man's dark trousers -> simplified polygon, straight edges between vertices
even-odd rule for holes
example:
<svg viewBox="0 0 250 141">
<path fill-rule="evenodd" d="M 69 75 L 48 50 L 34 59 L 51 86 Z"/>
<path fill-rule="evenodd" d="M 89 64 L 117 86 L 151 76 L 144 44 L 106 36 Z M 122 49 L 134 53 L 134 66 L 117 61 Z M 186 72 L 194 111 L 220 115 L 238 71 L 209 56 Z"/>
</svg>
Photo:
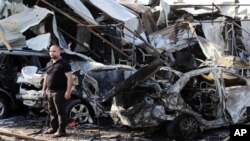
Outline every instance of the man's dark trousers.
<svg viewBox="0 0 250 141">
<path fill-rule="evenodd" d="M 50 115 L 50 124 L 51 128 L 56 131 L 65 132 L 66 124 L 66 103 L 65 96 L 64 98 L 65 92 L 63 91 L 54 91 L 48 90 L 48 108 Z"/>
</svg>

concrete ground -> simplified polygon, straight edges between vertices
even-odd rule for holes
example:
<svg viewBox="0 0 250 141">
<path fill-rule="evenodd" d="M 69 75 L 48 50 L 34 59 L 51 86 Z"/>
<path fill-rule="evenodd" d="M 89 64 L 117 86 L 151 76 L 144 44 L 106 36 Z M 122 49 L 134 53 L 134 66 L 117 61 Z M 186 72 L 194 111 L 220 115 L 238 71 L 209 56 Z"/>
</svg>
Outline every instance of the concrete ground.
<svg viewBox="0 0 250 141">
<path fill-rule="evenodd" d="M 75 127 L 68 126 L 66 130 L 67 130 L 67 136 L 59 138 L 52 138 L 52 135 L 43 134 L 43 129 L 47 128 L 46 123 L 49 124 L 46 122 L 47 116 L 20 116 L 16 115 L 6 119 L 0 120 L 0 132 L 13 134 L 17 134 L 23 136 L 29 137 L 35 139 L 23 139 L 16 137 L 5 136 L 0 134 L 0 141 L 20 141 L 24 140 L 55 141 L 59 140 L 62 141 L 100 141 L 98 140 L 107 141 L 156 141 L 154 140 L 161 141 L 168 141 L 166 133 L 161 129 L 139 129 L 133 130 L 129 128 L 122 126 L 114 126 L 111 120 L 106 118 L 107 119 L 99 119 L 99 126 L 95 124 L 76 125 Z M 227 129 L 223 128 L 225 129 L 220 129 L 212 130 L 204 132 L 198 140 L 206 141 L 207 140 L 222 140 L 227 137 L 229 133 Z"/>
</svg>

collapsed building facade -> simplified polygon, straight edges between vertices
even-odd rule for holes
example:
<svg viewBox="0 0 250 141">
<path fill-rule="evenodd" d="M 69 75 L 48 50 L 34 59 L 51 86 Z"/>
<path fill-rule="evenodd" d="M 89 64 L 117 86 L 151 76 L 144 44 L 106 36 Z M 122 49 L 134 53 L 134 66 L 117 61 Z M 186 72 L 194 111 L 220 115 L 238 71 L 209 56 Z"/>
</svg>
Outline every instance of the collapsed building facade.
<svg viewBox="0 0 250 141">
<path fill-rule="evenodd" d="M 89 109 L 88 116 L 82 122 L 92 122 L 94 117 L 110 115 L 115 123 L 129 126 L 133 128 L 155 126 L 165 121 L 174 121 L 168 127 L 168 135 L 180 140 L 193 138 L 202 130 L 240 122 L 247 120 L 247 109 L 250 98 L 249 93 L 249 53 L 250 49 L 249 36 L 250 32 L 248 27 L 249 21 L 250 5 L 244 1 L 225 0 L 220 2 L 210 1 L 197 3 L 187 0 L 161 0 L 157 1 L 143 0 L 132 1 L 128 0 L 79 0 L 71 1 L 67 0 L 61 1 L 40 0 L 36 1 L 7 1 L 1 0 L 2 19 L 0 21 L 2 37 L 0 41 L 0 45 L 10 51 L 21 50 L 31 50 L 46 52 L 50 44 L 58 43 L 65 53 L 77 56 L 82 59 L 71 61 L 75 77 L 74 89 L 73 93 L 85 101 Z M 17 99 L 26 100 L 24 104 L 36 107 L 39 100 L 39 89 L 42 83 L 42 74 L 32 78 L 23 71 L 17 82 L 21 85 Z M 189 132 L 184 127 L 180 126 L 182 122 L 190 123 Z M 35 92 L 33 88 L 23 86 L 27 84 L 36 86 Z M 70 117 L 72 118 L 83 118 L 83 114 Z M 36 93 L 36 98 L 26 99 Z M 181 133 L 176 136 L 175 132 Z M 31 66 L 25 69 L 32 69 Z M 79 101 L 73 103 L 78 104 Z"/>
</svg>

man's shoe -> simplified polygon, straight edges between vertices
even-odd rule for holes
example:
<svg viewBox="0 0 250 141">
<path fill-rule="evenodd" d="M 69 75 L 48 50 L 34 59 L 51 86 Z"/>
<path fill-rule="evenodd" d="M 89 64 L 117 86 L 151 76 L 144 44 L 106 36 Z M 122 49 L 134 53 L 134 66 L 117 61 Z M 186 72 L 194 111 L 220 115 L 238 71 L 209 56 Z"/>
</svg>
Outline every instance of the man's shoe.
<svg viewBox="0 0 250 141">
<path fill-rule="evenodd" d="M 53 134 L 52 138 L 58 138 L 66 135 L 66 133 L 65 132 L 57 131 L 57 132 Z"/>
<path fill-rule="evenodd" d="M 56 132 L 57 131 L 53 130 L 53 128 L 50 128 L 42 133 L 47 134 L 52 134 Z"/>
</svg>

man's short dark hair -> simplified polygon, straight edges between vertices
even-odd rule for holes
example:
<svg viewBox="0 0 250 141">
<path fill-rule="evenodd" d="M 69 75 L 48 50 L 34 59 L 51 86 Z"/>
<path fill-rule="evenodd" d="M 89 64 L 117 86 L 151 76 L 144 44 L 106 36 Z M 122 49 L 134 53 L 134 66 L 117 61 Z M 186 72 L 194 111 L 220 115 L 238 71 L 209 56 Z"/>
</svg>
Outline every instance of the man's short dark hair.
<svg viewBox="0 0 250 141">
<path fill-rule="evenodd" d="M 62 51 L 62 49 L 59 45 L 55 44 L 54 44 L 50 46 L 50 49 L 53 45 L 53 47 L 57 47 L 58 48 Z"/>
</svg>

